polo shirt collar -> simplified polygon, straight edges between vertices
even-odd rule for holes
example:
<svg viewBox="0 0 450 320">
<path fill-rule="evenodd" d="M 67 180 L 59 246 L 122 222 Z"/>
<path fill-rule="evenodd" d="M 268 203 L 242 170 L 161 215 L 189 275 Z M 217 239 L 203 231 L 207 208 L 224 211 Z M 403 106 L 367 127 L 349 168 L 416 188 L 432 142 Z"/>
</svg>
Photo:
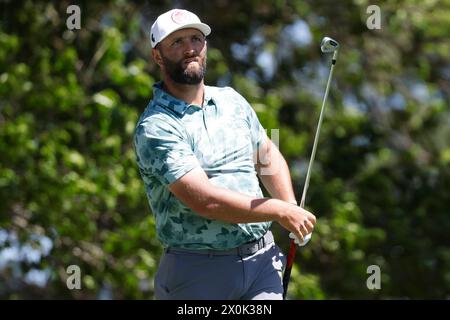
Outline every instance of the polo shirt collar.
<svg viewBox="0 0 450 320">
<path fill-rule="evenodd" d="M 187 109 L 192 106 L 198 108 L 198 105 L 190 104 L 186 103 L 186 102 L 175 97 L 163 90 L 163 82 L 161 81 L 153 85 L 153 98 L 159 105 L 174 111 L 180 115 L 184 115 Z M 209 87 L 205 85 L 204 88 L 204 106 L 209 105 L 211 102 L 214 103 Z"/>
</svg>

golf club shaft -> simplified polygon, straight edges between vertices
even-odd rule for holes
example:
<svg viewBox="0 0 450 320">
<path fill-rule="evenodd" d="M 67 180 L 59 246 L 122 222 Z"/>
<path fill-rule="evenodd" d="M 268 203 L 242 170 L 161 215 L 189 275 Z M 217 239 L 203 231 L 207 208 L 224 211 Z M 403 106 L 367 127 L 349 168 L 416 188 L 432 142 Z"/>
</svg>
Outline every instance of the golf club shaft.
<svg viewBox="0 0 450 320">
<path fill-rule="evenodd" d="M 316 130 L 314 142 L 306 177 L 301 200 L 300 207 L 304 209 L 306 195 L 309 184 L 310 176 L 311 169 L 313 164 L 316 152 L 318 141 L 320 131 L 327 98 L 332 77 L 334 66 L 336 64 L 337 54 L 337 50 L 333 54 L 332 62 L 324 96 L 323 98 L 322 105 L 317 128 Z M 289 251 L 285 270 L 282 281 L 283 285 L 283 299 L 285 299 L 287 294 L 290 277 L 296 251 L 297 244 L 296 246 L 294 239 L 290 240 L 290 247 Z"/>
<path fill-rule="evenodd" d="M 337 51 L 335 51 L 333 56 L 332 63 L 327 83 L 325 93 L 323 98 L 321 110 L 317 127 L 314 140 L 313 148 L 311 153 L 310 160 L 308 167 L 306 178 L 302 194 L 300 205 L 301 208 L 304 208 L 306 195 L 309 185 L 311 171 L 314 161 L 317 148 L 318 141 L 323 118 L 326 102 L 332 77 L 334 66 L 336 62 Z"/>
</svg>

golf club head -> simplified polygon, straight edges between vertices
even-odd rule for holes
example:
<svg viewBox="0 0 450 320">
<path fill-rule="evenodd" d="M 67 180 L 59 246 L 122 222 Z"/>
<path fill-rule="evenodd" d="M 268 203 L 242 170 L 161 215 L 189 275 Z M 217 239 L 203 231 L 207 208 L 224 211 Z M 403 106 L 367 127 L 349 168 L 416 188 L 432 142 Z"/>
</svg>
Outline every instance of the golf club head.
<svg viewBox="0 0 450 320">
<path fill-rule="evenodd" d="M 325 37 L 322 39 L 321 46 L 321 51 L 324 53 L 331 53 L 337 51 L 339 47 L 339 43 L 335 40 L 329 37 Z"/>
</svg>

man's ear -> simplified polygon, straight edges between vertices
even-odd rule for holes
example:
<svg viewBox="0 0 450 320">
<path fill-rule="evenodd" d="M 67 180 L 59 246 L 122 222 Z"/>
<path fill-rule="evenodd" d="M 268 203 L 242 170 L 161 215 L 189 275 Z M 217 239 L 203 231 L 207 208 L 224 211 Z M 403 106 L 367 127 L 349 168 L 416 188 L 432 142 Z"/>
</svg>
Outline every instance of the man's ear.
<svg viewBox="0 0 450 320">
<path fill-rule="evenodd" d="M 152 55 L 155 62 L 161 67 L 162 67 L 163 63 L 163 58 L 162 60 L 161 54 L 159 50 L 155 48 L 153 48 L 152 51 Z"/>
</svg>

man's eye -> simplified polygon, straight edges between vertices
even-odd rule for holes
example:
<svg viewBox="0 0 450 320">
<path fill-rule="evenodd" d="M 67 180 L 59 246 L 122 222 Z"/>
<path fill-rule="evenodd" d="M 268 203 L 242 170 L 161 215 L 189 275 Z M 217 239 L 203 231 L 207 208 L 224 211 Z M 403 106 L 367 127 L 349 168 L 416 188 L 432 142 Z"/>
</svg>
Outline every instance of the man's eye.
<svg viewBox="0 0 450 320">
<path fill-rule="evenodd" d="M 177 45 L 181 44 L 182 40 L 181 39 L 177 39 L 171 44 L 173 45 Z"/>
<path fill-rule="evenodd" d="M 193 39 L 193 40 L 197 42 L 201 42 L 202 40 L 202 38 L 198 36 L 194 36 Z"/>
</svg>

